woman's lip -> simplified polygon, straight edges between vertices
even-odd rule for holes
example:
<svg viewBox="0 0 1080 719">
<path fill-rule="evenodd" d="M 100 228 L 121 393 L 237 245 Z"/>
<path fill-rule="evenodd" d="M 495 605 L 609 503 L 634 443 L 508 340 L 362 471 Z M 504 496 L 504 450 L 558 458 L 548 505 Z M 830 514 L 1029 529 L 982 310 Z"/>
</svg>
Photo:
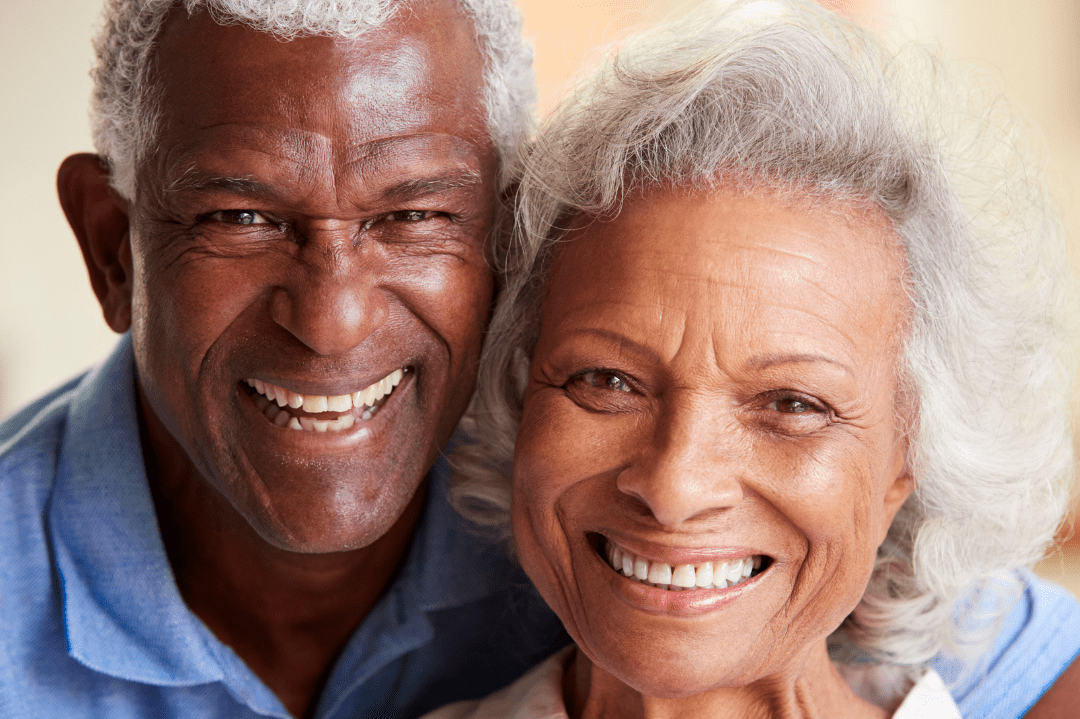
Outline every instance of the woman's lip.
<svg viewBox="0 0 1080 719">
<path fill-rule="evenodd" d="M 768 556 L 764 551 L 744 546 L 707 546 L 701 547 L 675 546 L 626 535 L 619 532 L 598 530 L 589 534 L 595 535 L 601 542 L 605 540 L 611 542 L 622 550 L 651 561 L 667 563 L 673 565 L 734 560 L 757 555 Z M 589 540 L 596 547 L 595 540 Z"/>
<path fill-rule="evenodd" d="M 698 588 L 676 591 L 648 585 L 624 576 L 616 571 L 595 551 L 589 551 L 590 561 L 596 565 L 589 570 L 602 573 L 603 580 L 622 602 L 636 609 L 652 614 L 680 617 L 694 617 L 715 611 L 739 599 L 744 594 L 755 589 L 765 576 L 766 571 L 731 587 L 706 589 Z"/>
<path fill-rule="evenodd" d="M 749 591 L 753 591 L 759 584 L 764 574 L 752 578 L 741 584 L 723 589 L 695 589 L 680 591 L 672 591 L 640 583 L 612 572 L 612 581 L 619 583 L 617 594 L 624 603 L 648 613 L 661 615 L 690 617 L 708 614 L 732 603 Z"/>
</svg>

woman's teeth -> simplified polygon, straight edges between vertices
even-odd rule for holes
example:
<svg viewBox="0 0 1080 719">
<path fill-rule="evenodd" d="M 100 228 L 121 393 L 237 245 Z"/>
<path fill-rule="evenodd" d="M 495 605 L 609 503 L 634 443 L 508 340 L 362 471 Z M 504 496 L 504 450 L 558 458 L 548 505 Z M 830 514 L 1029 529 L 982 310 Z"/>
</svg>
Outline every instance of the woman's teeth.
<svg viewBox="0 0 1080 719">
<path fill-rule="evenodd" d="M 605 541 L 607 558 L 611 567 L 632 580 L 673 591 L 698 588 L 705 589 L 717 588 L 722 589 L 739 584 L 750 578 L 753 572 L 761 567 L 762 555 L 755 555 L 733 560 L 674 565 L 646 560 L 616 546 L 609 541 Z"/>
<path fill-rule="evenodd" d="M 246 384 L 255 390 L 254 399 L 258 407 L 270 421 L 279 426 L 297 430 L 317 432 L 330 432 L 347 430 L 353 426 L 357 419 L 369 420 L 382 405 L 383 401 L 404 378 L 404 369 L 397 369 L 380 380 L 361 390 L 349 394 L 333 396 L 305 395 L 255 379 L 246 379 Z M 336 413 L 336 416 L 318 418 L 298 415 L 289 410 L 300 410 L 310 413 Z"/>
</svg>

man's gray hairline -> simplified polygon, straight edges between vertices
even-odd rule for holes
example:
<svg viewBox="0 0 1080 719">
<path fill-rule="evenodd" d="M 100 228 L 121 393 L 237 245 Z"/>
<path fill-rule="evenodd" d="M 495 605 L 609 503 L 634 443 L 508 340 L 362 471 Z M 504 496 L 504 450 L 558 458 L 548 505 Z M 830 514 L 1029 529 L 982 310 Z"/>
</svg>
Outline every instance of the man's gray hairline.
<svg viewBox="0 0 1080 719">
<path fill-rule="evenodd" d="M 441 1 L 451 3 L 471 24 L 473 37 L 482 59 L 482 74 L 481 101 L 484 107 L 486 133 L 500 159 L 497 186 L 505 185 L 503 159 L 511 149 L 508 143 L 513 143 L 528 126 L 528 107 L 516 108 L 523 116 L 507 136 L 505 127 L 498 126 L 511 121 L 512 117 L 500 117 L 492 94 L 493 88 L 500 80 L 495 67 L 496 57 L 472 10 L 474 0 L 400 0 L 380 23 L 367 26 L 360 34 L 305 32 L 282 34 L 246 18 L 224 13 L 211 0 L 172 0 L 163 9 L 144 62 L 135 78 L 133 97 L 135 104 L 129 115 L 133 125 L 130 151 L 118 153 L 114 145 L 101 146 L 102 140 L 115 138 L 117 111 L 103 112 L 98 97 L 100 83 L 95 79 L 95 99 L 92 112 L 99 155 L 109 171 L 111 187 L 129 201 L 137 201 L 139 167 L 156 152 L 164 114 L 161 86 L 154 78 L 158 56 L 157 45 L 171 13 L 184 9 L 190 17 L 200 12 L 207 12 L 218 25 L 239 25 L 286 41 L 298 37 L 316 36 L 355 39 L 382 27 L 405 10 L 416 18 L 416 3 Z M 519 99 L 528 105 L 535 99 L 534 93 L 530 92 Z"/>
</svg>

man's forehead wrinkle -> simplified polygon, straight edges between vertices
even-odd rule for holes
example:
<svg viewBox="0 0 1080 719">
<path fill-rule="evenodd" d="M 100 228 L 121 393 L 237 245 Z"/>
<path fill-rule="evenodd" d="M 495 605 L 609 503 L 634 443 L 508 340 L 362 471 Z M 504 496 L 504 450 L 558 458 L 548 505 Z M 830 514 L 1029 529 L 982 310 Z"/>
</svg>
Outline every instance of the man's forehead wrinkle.
<svg viewBox="0 0 1080 719">
<path fill-rule="evenodd" d="M 402 132 L 391 136 L 372 139 L 354 138 L 337 149 L 343 167 L 359 166 L 361 172 L 377 171 L 380 166 L 394 163 L 398 157 L 415 155 L 417 150 L 424 150 L 425 145 L 436 146 L 448 150 L 448 154 L 463 165 L 472 165 L 476 163 L 483 148 L 458 136 L 435 132 Z"/>
<path fill-rule="evenodd" d="M 478 148 L 473 148 L 459 138 L 428 134 L 419 134 L 385 138 L 360 145 L 350 145 L 347 151 L 350 159 L 343 163 L 342 170 L 350 179 L 357 179 L 370 188 L 375 195 L 384 200 L 403 200 L 453 190 L 483 186 L 484 177 L 480 170 Z M 433 147 L 447 141 L 452 143 L 451 159 L 443 159 L 436 163 L 429 162 L 436 153 L 422 151 L 425 144 Z M 423 158 L 418 164 L 417 156 Z"/>
<path fill-rule="evenodd" d="M 328 147 L 332 140 L 317 132 L 296 128 L 282 129 L 270 126 L 266 127 L 244 123 L 222 122 L 195 126 L 197 132 L 191 133 L 186 129 L 190 122 L 175 121 L 173 126 L 180 137 L 172 146 L 162 148 L 169 172 L 176 172 L 175 168 L 182 167 L 181 172 L 190 172 L 202 166 L 223 160 L 230 161 L 239 153 L 263 155 L 272 160 L 279 162 L 283 160 L 299 165 L 310 161 L 311 149 L 320 145 Z"/>
</svg>

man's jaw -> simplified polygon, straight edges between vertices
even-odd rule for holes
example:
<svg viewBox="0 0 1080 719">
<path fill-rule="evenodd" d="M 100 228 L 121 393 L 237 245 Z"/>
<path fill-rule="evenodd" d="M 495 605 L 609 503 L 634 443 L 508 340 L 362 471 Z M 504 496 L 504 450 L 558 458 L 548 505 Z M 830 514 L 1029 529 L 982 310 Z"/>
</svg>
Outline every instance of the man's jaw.
<svg viewBox="0 0 1080 719">
<path fill-rule="evenodd" d="M 347 394 L 330 396 L 303 394 L 290 389 L 256 379 L 247 379 L 244 383 L 249 389 L 248 393 L 262 413 L 275 425 L 300 431 L 317 432 L 340 432 L 352 428 L 356 422 L 369 420 L 377 413 L 411 369 L 406 367 L 397 369 L 370 385 Z"/>
</svg>

